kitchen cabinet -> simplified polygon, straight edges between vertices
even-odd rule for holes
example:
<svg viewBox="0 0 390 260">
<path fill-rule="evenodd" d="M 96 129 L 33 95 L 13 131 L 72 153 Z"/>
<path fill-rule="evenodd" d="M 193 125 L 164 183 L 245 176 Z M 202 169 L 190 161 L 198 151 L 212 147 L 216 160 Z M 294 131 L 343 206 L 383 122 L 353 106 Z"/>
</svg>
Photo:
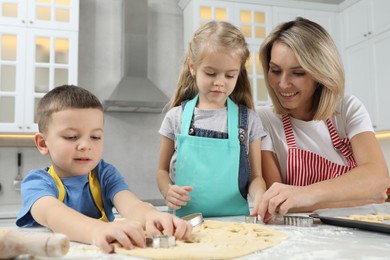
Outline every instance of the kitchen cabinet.
<svg viewBox="0 0 390 260">
<path fill-rule="evenodd" d="M 388 76 L 390 73 L 390 67 L 388 62 L 390 58 L 390 16 L 387 14 L 390 9 L 390 2 L 385 0 L 361 0 L 342 11 L 342 18 L 344 21 L 344 35 L 343 42 L 345 47 L 344 52 L 344 57 L 346 80 L 346 93 L 357 96 L 363 103 L 369 112 L 375 131 L 390 130 L 390 119 L 386 113 L 390 108 L 387 98 L 389 96 L 390 80 Z"/>
<path fill-rule="evenodd" d="M 184 26 L 184 37 L 185 47 L 187 47 L 188 43 L 192 38 L 193 34 L 198 27 L 212 20 L 220 20 L 229 22 L 241 29 L 246 38 L 250 52 L 250 57 L 246 65 L 253 92 L 255 105 L 262 105 L 270 103 L 264 80 L 264 74 L 258 59 L 259 48 L 263 40 L 270 32 L 272 28 L 272 7 L 256 4 L 248 4 L 240 2 L 224 1 L 215 1 L 199 0 L 197 1 L 180 1 L 179 5 L 183 8 Z"/>
<path fill-rule="evenodd" d="M 349 47 L 359 43 L 386 31 L 390 29 L 390 17 L 389 13 L 390 9 L 390 1 L 386 0 L 361 0 L 342 11 L 343 21 L 345 29 L 344 46 Z"/>
<path fill-rule="evenodd" d="M 5 0 L 0 2 L 0 126 L 0 132 L 7 133 L 29 133 L 38 131 L 35 116 L 37 104 L 44 94 L 56 86 L 64 84 L 77 84 L 78 38 L 78 0 L 31 0 L 27 1 Z"/>
<path fill-rule="evenodd" d="M 390 130 L 390 119 L 387 112 L 390 111 L 390 103 L 388 99 L 390 95 L 390 68 L 389 64 L 390 56 L 390 30 L 387 31 L 376 36 L 368 39 L 356 45 L 346 48 L 345 53 L 345 62 L 346 88 L 347 94 L 351 94 L 357 96 L 363 103 L 369 112 L 375 131 Z"/>
</svg>

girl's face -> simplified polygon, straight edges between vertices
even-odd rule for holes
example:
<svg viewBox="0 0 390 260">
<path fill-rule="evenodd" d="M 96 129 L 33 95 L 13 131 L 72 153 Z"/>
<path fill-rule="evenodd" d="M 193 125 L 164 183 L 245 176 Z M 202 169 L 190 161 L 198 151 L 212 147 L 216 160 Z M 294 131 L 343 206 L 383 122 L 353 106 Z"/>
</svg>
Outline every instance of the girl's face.
<svg viewBox="0 0 390 260">
<path fill-rule="evenodd" d="M 239 74 L 240 73 L 241 63 L 239 56 L 235 55 L 228 55 L 228 54 L 219 52 L 210 54 L 205 57 L 199 66 L 196 67 L 190 63 L 191 74 L 196 76 L 196 84 L 198 89 L 199 95 L 198 107 L 202 109 L 212 109 L 225 107 L 227 98 L 233 91 L 236 85 Z"/>
<path fill-rule="evenodd" d="M 285 109 L 289 111 L 292 117 L 302 120 L 312 120 L 313 116 L 311 111 L 313 104 L 313 97 L 318 83 L 301 67 L 292 49 L 283 43 L 275 42 L 272 48 L 268 74 L 268 78 L 270 86 L 273 90 L 281 104 Z"/>
<path fill-rule="evenodd" d="M 51 122 L 49 124 L 47 133 L 43 135 L 46 147 L 45 151 L 51 158 L 56 173 L 61 177 L 67 177 L 84 175 L 93 169 L 98 163 L 101 158 L 103 149 L 103 112 L 98 109 L 69 109 L 53 113 Z"/>
</svg>

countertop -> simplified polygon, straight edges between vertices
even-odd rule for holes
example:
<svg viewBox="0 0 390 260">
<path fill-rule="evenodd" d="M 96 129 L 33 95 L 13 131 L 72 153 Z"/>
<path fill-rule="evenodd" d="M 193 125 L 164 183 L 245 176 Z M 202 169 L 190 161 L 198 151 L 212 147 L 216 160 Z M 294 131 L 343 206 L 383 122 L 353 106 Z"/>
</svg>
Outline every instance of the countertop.
<svg viewBox="0 0 390 260">
<path fill-rule="evenodd" d="M 354 228 L 341 227 L 323 224 L 317 219 L 312 227 L 301 227 L 284 225 L 282 217 L 278 217 L 272 224 L 267 224 L 267 226 L 285 233 L 289 235 L 288 239 L 275 246 L 245 257 L 239 258 L 241 260 L 248 259 L 252 260 L 257 259 L 297 259 L 301 260 L 308 259 L 359 259 L 370 260 L 389 259 L 390 255 L 390 234 L 362 230 Z M 84 250 L 89 247 L 82 244 L 71 242 L 71 247 L 67 255 L 57 259 L 73 259 L 78 260 L 95 259 L 110 260 L 133 259 L 140 259 L 133 257 L 125 256 L 114 254 L 106 254 L 93 250 Z M 222 221 L 231 221 L 244 222 L 244 216 L 213 218 Z M 30 232 L 51 232 L 44 228 L 34 228 Z M 54 259 L 52 258 L 33 258 L 36 259 Z M 386 203 L 388 207 L 390 208 L 390 204 Z M 17 259 L 24 259 L 20 257 Z"/>
</svg>

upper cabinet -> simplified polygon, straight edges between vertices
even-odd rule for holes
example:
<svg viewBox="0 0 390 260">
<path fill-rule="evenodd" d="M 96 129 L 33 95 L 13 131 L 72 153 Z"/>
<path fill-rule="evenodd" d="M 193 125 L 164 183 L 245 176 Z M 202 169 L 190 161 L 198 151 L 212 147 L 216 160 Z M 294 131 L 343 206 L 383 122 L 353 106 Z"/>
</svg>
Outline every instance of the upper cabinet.
<svg viewBox="0 0 390 260">
<path fill-rule="evenodd" d="M 389 13 L 390 9 L 390 1 L 386 0 L 361 0 L 344 10 L 342 13 L 345 34 L 344 37 L 344 45 L 347 47 L 351 46 L 383 32 L 390 29 L 390 17 Z"/>
<path fill-rule="evenodd" d="M 0 133 L 30 133 L 38 131 L 35 115 L 38 102 L 48 91 L 59 85 L 68 84 L 77 84 L 78 42 L 78 12 L 79 4 L 78 0 L 1 0 L 0 5 L 0 126 Z"/>
<path fill-rule="evenodd" d="M 385 0 L 361 0 L 342 12 L 345 23 L 344 45 L 345 43 L 344 57 L 346 80 L 346 93 L 357 96 L 363 103 L 369 112 L 375 131 L 390 130 L 390 119 L 387 114 L 390 109 L 390 104 L 387 99 L 390 95 L 390 68 L 389 64 L 390 56 L 390 16 L 387 11 L 390 11 L 390 2 Z"/>
<path fill-rule="evenodd" d="M 78 31 L 79 12 L 78 5 L 79 0 L 4 0 L 0 0 L 0 24 L 7 25 L 26 27 L 60 30 L 73 30 Z"/>
</svg>

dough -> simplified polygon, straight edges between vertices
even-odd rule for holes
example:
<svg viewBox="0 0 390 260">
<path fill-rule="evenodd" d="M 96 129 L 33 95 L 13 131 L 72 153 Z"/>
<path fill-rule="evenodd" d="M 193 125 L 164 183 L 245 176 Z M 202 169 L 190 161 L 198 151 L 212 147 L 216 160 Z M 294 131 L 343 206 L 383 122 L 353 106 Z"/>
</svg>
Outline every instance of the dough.
<svg viewBox="0 0 390 260">
<path fill-rule="evenodd" d="M 261 224 L 231 222 L 227 222 L 211 220 L 206 220 L 203 224 L 194 228 L 191 237 L 186 241 L 176 241 L 176 246 L 169 248 L 138 248 L 131 250 L 127 250 L 123 248 L 118 244 L 115 245 L 115 252 L 121 254 L 146 258 L 151 259 L 224 259 L 235 258 L 253 253 L 275 245 L 288 238 L 286 234 L 266 227 Z"/>
<path fill-rule="evenodd" d="M 377 212 L 376 214 L 362 215 L 350 215 L 346 217 L 338 217 L 340 218 L 353 220 L 364 221 L 374 223 L 381 223 L 385 220 L 390 220 L 390 214 L 380 213 L 382 212 Z"/>
</svg>

